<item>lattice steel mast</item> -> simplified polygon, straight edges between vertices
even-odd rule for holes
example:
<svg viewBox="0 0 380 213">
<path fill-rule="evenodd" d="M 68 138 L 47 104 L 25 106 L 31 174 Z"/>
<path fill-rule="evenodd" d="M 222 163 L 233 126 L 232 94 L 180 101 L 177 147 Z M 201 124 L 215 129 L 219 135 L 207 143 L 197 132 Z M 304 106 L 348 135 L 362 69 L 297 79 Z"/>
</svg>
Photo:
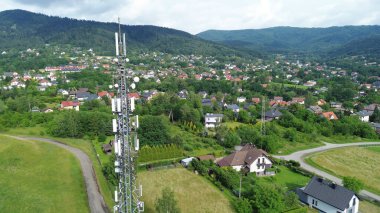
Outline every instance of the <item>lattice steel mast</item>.
<svg viewBox="0 0 380 213">
<path fill-rule="evenodd" d="M 112 110 L 117 119 L 113 119 L 113 131 L 115 134 L 114 148 L 116 157 L 115 164 L 115 171 L 119 178 L 118 186 L 115 192 L 115 201 L 114 212 L 123 213 L 132 213 L 144 211 L 144 203 L 139 200 L 139 199 L 142 194 L 142 189 L 141 184 L 138 188 L 136 185 L 135 162 L 139 148 L 139 141 L 137 138 L 138 116 L 132 116 L 132 112 L 134 111 L 134 98 L 129 98 L 128 95 L 130 86 L 134 89 L 135 85 L 134 83 L 129 84 L 128 80 L 131 81 L 128 77 L 124 64 L 129 61 L 126 57 L 126 44 L 125 33 L 121 34 L 120 19 L 119 21 L 119 32 L 115 32 L 115 38 L 117 70 L 115 74 L 116 82 L 114 86 L 117 91 L 115 98 L 112 99 Z M 140 80 L 136 77 L 133 79 L 136 83 Z"/>
</svg>

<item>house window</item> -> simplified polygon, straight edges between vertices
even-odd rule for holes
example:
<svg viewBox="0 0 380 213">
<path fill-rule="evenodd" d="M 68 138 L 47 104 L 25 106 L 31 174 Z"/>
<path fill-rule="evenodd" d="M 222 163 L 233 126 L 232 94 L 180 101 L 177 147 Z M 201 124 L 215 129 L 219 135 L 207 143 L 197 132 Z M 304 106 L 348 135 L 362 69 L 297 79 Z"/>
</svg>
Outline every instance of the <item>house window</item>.
<svg viewBox="0 0 380 213">
<path fill-rule="evenodd" d="M 318 201 L 315 201 L 315 206 L 319 205 L 318 204 Z"/>
<path fill-rule="evenodd" d="M 356 204 L 356 198 L 354 198 L 353 201 L 353 206 L 357 205 Z"/>
<path fill-rule="evenodd" d="M 313 206 L 315 204 L 315 200 L 313 198 L 312 202 Z"/>
</svg>

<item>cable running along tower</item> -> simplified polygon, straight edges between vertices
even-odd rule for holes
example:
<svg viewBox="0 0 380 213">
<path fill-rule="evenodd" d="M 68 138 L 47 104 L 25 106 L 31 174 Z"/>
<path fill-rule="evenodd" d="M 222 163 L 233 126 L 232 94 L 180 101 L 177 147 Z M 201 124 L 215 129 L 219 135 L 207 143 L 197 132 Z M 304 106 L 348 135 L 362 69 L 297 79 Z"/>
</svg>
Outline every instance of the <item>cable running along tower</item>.
<svg viewBox="0 0 380 213">
<path fill-rule="evenodd" d="M 128 96 L 130 87 L 134 89 L 139 79 L 138 77 L 133 78 L 133 83 L 130 75 L 128 77 L 124 64 L 129 61 L 126 57 L 126 40 L 125 33 L 121 34 L 120 19 L 119 20 L 119 32 L 115 33 L 116 56 L 117 70 L 114 76 L 115 80 L 114 87 L 117 92 L 115 98 L 112 99 L 112 113 L 117 116 L 117 119 L 113 119 L 113 131 L 115 135 L 114 148 L 116 157 L 115 164 L 115 172 L 119 179 L 117 188 L 115 191 L 115 201 L 114 212 L 121 213 L 138 213 L 144 211 L 144 203 L 139 200 L 142 195 L 142 188 L 140 184 L 137 188 L 136 181 L 136 174 L 135 165 L 138 149 L 139 151 L 139 141 L 137 137 L 137 129 L 139 125 L 138 115 L 134 116 L 132 114 L 135 107 L 134 97 L 129 98 Z"/>
</svg>

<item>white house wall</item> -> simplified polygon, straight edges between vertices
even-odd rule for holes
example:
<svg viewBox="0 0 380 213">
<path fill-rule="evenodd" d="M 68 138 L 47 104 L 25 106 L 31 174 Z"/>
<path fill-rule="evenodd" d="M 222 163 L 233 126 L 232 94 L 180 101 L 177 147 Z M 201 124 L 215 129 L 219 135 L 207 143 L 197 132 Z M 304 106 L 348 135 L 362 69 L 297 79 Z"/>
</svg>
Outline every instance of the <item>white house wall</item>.
<svg viewBox="0 0 380 213">
<path fill-rule="evenodd" d="M 339 212 L 344 213 L 349 213 L 350 208 L 351 209 L 353 210 L 352 213 L 358 213 L 359 211 L 359 199 L 355 196 L 350 200 L 349 204 L 349 208 L 348 208 L 343 211 L 336 208 L 317 199 L 312 197 L 313 196 L 308 196 L 308 197 L 307 201 L 309 205 L 321 210 L 327 213 L 335 213 Z M 317 200 L 317 205 L 313 205 L 312 202 L 313 198 L 316 202 Z M 353 206 L 353 201 L 355 197 L 356 199 L 356 204 L 357 205 Z"/>
<path fill-rule="evenodd" d="M 264 172 L 266 168 L 264 167 L 266 166 L 261 166 L 260 169 L 257 165 L 259 159 L 264 159 L 264 164 L 272 164 L 272 163 L 268 158 L 264 157 L 260 157 L 254 161 L 250 166 L 250 172 Z M 262 160 L 259 161 L 262 162 Z"/>
</svg>

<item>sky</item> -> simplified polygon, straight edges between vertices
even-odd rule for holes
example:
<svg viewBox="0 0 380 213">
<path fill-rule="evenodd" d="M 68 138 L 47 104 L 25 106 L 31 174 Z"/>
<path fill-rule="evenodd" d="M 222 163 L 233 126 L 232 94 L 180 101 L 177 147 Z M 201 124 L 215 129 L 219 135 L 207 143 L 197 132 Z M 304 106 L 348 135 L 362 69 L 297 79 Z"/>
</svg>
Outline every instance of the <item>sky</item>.
<svg viewBox="0 0 380 213">
<path fill-rule="evenodd" d="M 0 0 L 0 10 L 21 9 L 50 15 L 106 22 L 116 22 L 119 16 L 122 24 L 135 25 L 154 25 L 173 28 L 186 31 L 194 34 L 211 29 L 227 30 L 246 29 L 257 29 L 278 26 L 309 27 L 322 27 L 352 25 L 380 25 L 380 0 Z"/>
</svg>

